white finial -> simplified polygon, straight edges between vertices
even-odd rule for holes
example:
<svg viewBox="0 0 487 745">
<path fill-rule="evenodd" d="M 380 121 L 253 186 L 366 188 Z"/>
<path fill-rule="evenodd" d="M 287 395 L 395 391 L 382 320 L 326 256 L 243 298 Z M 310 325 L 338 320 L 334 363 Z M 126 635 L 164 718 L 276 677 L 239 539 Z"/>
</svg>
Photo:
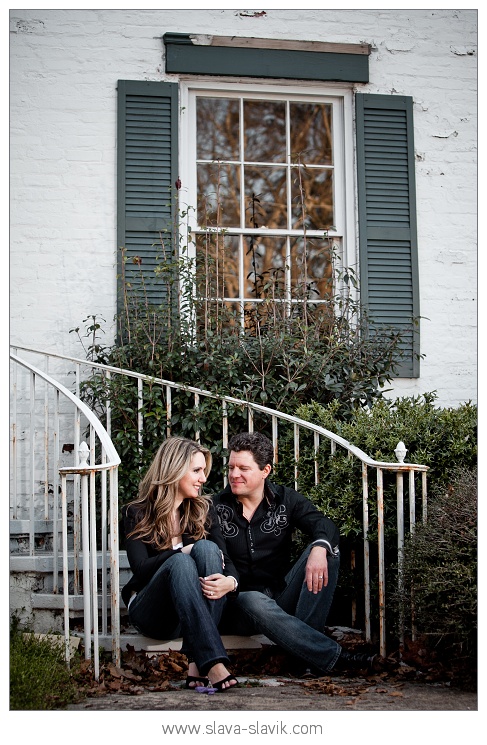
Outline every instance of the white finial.
<svg viewBox="0 0 487 745">
<path fill-rule="evenodd" d="M 403 463 L 407 452 L 408 452 L 403 442 L 401 440 L 397 445 L 395 451 L 394 451 L 397 459 L 399 463 Z"/>
<path fill-rule="evenodd" d="M 80 445 L 78 451 L 80 463 L 78 464 L 83 467 L 88 465 L 89 449 L 85 441 L 83 441 Z"/>
</svg>

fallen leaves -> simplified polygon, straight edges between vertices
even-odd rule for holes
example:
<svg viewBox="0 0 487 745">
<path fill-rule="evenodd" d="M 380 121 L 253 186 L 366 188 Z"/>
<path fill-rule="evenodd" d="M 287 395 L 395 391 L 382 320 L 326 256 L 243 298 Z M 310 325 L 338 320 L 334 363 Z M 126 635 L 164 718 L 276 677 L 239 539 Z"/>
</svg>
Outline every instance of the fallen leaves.
<svg viewBox="0 0 487 745">
<path fill-rule="evenodd" d="M 385 661 L 382 671 L 356 678 L 350 675 L 334 674 L 308 680 L 289 677 L 291 659 L 276 646 L 253 649 L 236 650 L 229 653 L 231 672 L 239 677 L 250 678 L 255 682 L 262 678 L 284 678 L 295 685 L 299 684 L 306 693 L 332 696 L 349 697 L 348 704 L 371 691 L 392 698 L 400 698 L 404 694 L 399 690 L 406 681 L 435 682 L 452 681 L 454 660 L 449 660 L 450 665 L 421 640 L 407 643 L 401 653 L 397 652 Z M 134 696 L 146 691 L 163 692 L 178 689 L 187 674 L 188 664 L 186 656 L 174 650 L 159 654 L 136 651 L 134 647 L 127 645 L 127 649 L 122 652 L 122 665 L 118 667 L 107 657 L 101 660 L 99 680 L 95 682 L 92 660 L 82 660 L 77 672 L 73 674 L 83 696 L 91 697 L 113 692 Z M 346 634 L 341 630 L 343 637 L 339 642 L 351 651 L 364 651 L 364 643 L 360 644 L 356 634 Z"/>
<path fill-rule="evenodd" d="M 139 695 L 147 690 L 157 692 L 173 690 L 177 687 L 173 683 L 185 676 L 187 668 L 187 661 L 185 656 L 178 652 L 170 650 L 167 654 L 156 655 L 143 652 L 138 652 L 132 647 L 128 645 L 127 650 L 122 653 L 122 667 L 118 667 L 110 661 L 102 662 L 98 681 L 94 681 L 94 673 L 91 660 L 85 660 L 81 663 L 79 672 L 77 676 L 80 687 L 85 696 L 96 696 L 112 692 L 123 693 L 129 695 Z"/>
</svg>

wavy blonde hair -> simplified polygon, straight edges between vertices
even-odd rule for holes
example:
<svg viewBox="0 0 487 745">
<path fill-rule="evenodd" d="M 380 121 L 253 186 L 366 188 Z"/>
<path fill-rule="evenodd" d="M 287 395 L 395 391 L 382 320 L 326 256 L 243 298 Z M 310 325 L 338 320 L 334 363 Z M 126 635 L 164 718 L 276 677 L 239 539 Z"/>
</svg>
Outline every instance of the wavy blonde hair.
<svg viewBox="0 0 487 745">
<path fill-rule="evenodd" d="M 212 463 L 212 457 L 209 450 L 192 440 L 180 437 L 170 437 L 163 442 L 146 474 L 140 483 L 138 497 L 128 505 L 136 508 L 138 521 L 133 531 L 129 534 L 155 546 L 159 550 L 171 548 L 174 534 L 171 518 L 178 492 L 179 483 L 191 466 L 193 456 L 198 453 L 203 453 L 206 462 L 205 475 L 209 475 Z M 197 540 L 205 537 L 207 533 L 205 525 L 209 508 L 209 499 L 201 494 L 196 498 L 183 500 L 181 507 L 180 533 L 187 533 Z"/>
</svg>

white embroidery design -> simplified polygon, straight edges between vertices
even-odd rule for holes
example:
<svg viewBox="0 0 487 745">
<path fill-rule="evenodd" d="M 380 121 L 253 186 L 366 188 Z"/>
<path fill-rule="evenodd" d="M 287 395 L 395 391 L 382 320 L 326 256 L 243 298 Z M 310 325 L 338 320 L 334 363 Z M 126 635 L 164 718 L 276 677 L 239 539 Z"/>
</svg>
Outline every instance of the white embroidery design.
<svg viewBox="0 0 487 745">
<path fill-rule="evenodd" d="M 281 535 L 282 530 L 288 526 L 288 521 L 285 505 L 279 505 L 278 507 L 274 506 L 270 508 L 267 513 L 266 518 L 261 524 L 261 531 L 265 533 L 273 533 L 277 536 Z"/>
<path fill-rule="evenodd" d="M 232 509 L 227 506 L 222 504 L 217 504 L 216 508 L 220 524 L 221 530 L 225 538 L 232 538 L 239 534 L 239 529 L 237 525 L 230 521 L 234 514 Z"/>
</svg>

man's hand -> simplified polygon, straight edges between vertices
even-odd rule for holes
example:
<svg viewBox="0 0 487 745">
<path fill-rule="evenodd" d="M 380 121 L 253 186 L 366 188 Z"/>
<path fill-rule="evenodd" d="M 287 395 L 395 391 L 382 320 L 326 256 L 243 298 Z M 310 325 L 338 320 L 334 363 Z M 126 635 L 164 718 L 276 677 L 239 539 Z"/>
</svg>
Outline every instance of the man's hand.
<svg viewBox="0 0 487 745">
<path fill-rule="evenodd" d="M 204 577 L 200 577 L 200 583 L 203 595 L 210 600 L 215 600 L 219 599 L 229 592 L 233 591 L 234 587 L 234 580 L 221 574 L 217 573 Z"/>
<path fill-rule="evenodd" d="M 324 588 L 328 583 L 327 549 L 323 546 L 316 545 L 312 549 L 307 560 L 305 577 L 308 590 L 316 594 Z"/>
</svg>

